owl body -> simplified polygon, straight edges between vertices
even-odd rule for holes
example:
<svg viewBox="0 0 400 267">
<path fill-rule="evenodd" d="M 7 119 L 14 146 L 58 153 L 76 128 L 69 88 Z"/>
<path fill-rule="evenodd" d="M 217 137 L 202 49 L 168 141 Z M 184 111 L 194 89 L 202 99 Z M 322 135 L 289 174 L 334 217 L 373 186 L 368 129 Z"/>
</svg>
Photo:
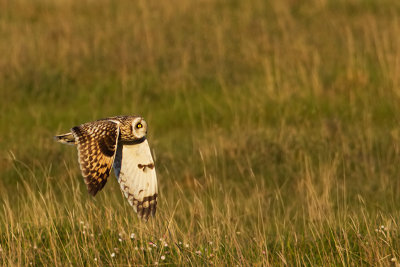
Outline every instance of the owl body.
<svg viewBox="0 0 400 267">
<path fill-rule="evenodd" d="M 67 144 L 76 145 L 78 150 L 78 159 L 81 171 L 90 194 L 94 195 L 103 188 L 106 183 L 112 167 L 114 167 L 116 177 L 120 185 L 121 190 L 135 210 L 140 218 L 147 220 L 149 216 L 155 214 L 158 194 L 157 180 L 153 161 L 147 139 L 147 123 L 141 116 L 115 116 L 86 123 L 73 127 L 69 133 L 56 136 L 56 140 L 62 143 Z"/>
<path fill-rule="evenodd" d="M 72 129 L 76 128 L 80 128 L 85 130 L 91 132 L 93 128 L 94 133 L 98 132 L 101 128 L 108 124 L 106 123 L 109 122 L 113 122 L 119 124 L 119 131 L 118 142 L 129 142 L 137 140 L 138 138 L 133 134 L 132 123 L 133 119 L 142 118 L 138 116 L 113 116 L 115 117 L 110 117 L 102 119 L 101 119 L 91 122 L 84 123 L 78 126 L 72 128 Z M 146 123 L 143 119 L 142 122 Z"/>
</svg>

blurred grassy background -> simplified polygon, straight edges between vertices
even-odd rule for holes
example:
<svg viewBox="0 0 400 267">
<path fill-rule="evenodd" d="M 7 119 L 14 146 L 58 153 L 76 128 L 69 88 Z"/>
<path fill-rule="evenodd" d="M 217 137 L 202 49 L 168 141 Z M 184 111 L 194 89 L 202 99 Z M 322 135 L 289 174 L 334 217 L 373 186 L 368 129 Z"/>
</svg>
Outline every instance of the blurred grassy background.
<svg viewBox="0 0 400 267">
<path fill-rule="evenodd" d="M 396 264 L 400 246 L 398 228 L 400 201 L 399 167 L 400 29 L 400 2 L 393 0 L 226 1 L 212 0 L 190 1 L 130 1 L 0 0 L 0 190 L 2 226 L 0 258 L 4 264 L 61 264 L 67 262 L 78 264 L 138 264 L 173 263 L 177 264 L 342 265 L 381 265 Z M 94 199 L 88 196 L 80 175 L 75 149 L 54 143 L 52 136 L 84 122 L 118 114 L 141 114 L 149 124 L 149 141 L 155 156 L 160 185 L 160 198 L 157 219 L 146 225 L 139 223 L 120 193 L 113 175 L 104 190 Z M 174 244 L 164 261 L 159 258 L 163 251 L 135 252 L 135 243 L 126 245 L 116 258 L 110 256 L 115 244 L 114 235 L 132 229 L 142 235 L 138 242 L 146 243 L 151 236 L 167 238 Z M 104 239 L 88 241 L 85 236 L 74 234 L 82 219 L 94 233 L 103 233 Z M 185 240 L 191 244 L 187 251 L 178 245 Z M 213 242 L 217 249 L 211 253 L 208 243 Z M 75 243 L 68 243 L 72 235 Z M 165 236 L 167 225 L 170 232 Z"/>
</svg>

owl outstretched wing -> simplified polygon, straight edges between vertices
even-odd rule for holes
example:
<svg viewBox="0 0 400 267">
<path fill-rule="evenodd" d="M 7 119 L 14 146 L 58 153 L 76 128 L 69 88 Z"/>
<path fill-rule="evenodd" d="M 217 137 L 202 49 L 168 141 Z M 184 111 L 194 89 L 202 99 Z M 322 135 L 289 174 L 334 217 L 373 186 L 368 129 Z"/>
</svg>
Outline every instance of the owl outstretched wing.
<svg viewBox="0 0 400 267">
<path fill-rule="evenodd" d="M 137 213 L 139 217 L 146 221 L 147 221 L 150 215 L 155 216 L 158 192 L 157 181 L 154 163 L 147 140 L 146 138 L 139 143 L 122 143 L 118 144 L 116 155 L 114 162 L 114 170 L 122 191 L 130 204 Z"/>
<path fill-rule="evenodd" d="M 75 138 L 75 143 L 77 144 L 78 154 L 78 158 L 82 175 L 87 186 L 89 194 L 94 195 L 103 188 L 106 183 L 111 170 L 115 155 L 119 133 L 119 124 L 112 121 L 99 121 L 97 122 L 84 124 L 73 128 L 71 130 Z"/>
</svg>

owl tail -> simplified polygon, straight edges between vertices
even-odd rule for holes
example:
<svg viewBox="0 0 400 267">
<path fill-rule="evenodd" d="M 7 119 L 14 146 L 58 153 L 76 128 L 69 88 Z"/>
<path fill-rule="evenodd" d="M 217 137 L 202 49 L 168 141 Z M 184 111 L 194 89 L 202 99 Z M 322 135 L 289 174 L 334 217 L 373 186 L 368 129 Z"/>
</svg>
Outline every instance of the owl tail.
<svg viewBox="0 0 400 267">
<path fill-rule="evenodd" d="M 75 143 L 75 139 L 72 133 L 69 133 L 65 134 L 54 136 L 54 139 L 58 142 L 65 144 L 74 145 Z"/>
</svg>

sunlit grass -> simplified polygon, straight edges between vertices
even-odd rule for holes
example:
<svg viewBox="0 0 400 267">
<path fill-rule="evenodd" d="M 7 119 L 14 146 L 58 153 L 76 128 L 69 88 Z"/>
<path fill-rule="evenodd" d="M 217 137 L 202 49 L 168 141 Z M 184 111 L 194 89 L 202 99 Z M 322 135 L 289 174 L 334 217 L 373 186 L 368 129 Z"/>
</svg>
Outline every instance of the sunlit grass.
<svg viewBox="0 0 400 267">
<path fill-rule="evenodd" d="M 48 1 L 0 0 L 0 131 L 0 262 L 4 265 L 100 265 L 128 265 L 308 266 L 386 266 L 399 264 L 400 156 L 399 100 L 400 60 L 399 2 L 393 0 L 371 1 L 220 1 L 216 0 L 194 1 Z M 94 198 L 88 195 L 79 170 L 76 149 L 55 143 L 51 137 L 83 122 L 120 114 L 141 114 L 149 124 L 149 140 L 156 163 L 160 192 L 157 215 L 147 223 L 140 222 L 122 195 L 113 173 L 102 191 Z"/>
</svg>

